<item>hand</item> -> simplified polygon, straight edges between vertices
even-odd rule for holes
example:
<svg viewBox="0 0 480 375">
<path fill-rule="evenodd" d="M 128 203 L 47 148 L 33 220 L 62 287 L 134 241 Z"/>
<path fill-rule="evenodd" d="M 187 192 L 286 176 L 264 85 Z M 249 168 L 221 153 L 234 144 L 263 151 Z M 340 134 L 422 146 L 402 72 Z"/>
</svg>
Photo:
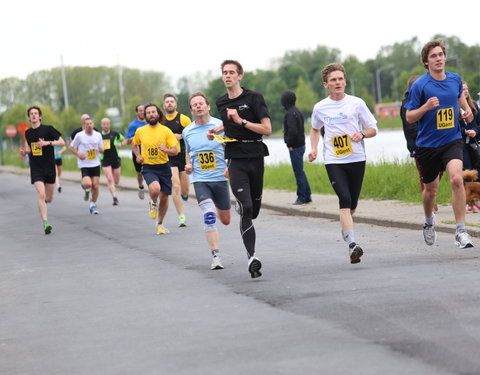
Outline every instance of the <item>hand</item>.
<svg viewBox="0 0 480 375">
<path fill-rule="evenodd" d="M 228 168 L 225 168 L 224 171 L 224 177 L 229 178 L 229 173 Z"/>
<path fill-rule="evenodd" d="M 26 155 L 26 152 L 25 147 L 19 147 L 19 152 L 22 158 Z"/>
<path fill-rule="evenodd" d="M 38 140 L 37 143 L 36 143 L 38 147 L 42 147 L 51 145 L 50 144 L 50 141 L 46 141 L 42 138 L 39 138 L 39 142 Z"/>
<path fill-rule="evenodd" d="M 437 97 L 432 97 L 427 100 L 427 101 L 424 105 L 426 106 L 427 110 L 431 110 L 436 108 L 440 105 L 439 100 Z"/>
<path fill-rule="evenodd" d="M 187 163 L 186 165 L 185 163 L 185 168 L 184 168 L 187 175 L 190 175 L 192 173 L 193 169 L 193 167 L 191 163 Z"/>
<path fill-rule="evenodd" d="M 473 114 L 471 110 L 469 109 L 465 110 L 461 116 L 461 117 L 467 121 L 467 123 L 469 123 L 473 121 Z"/>
<path fill-rule="evenodd" d="M 206 136 L 208 140 L 212 141 L 214 138 L 215 133 L 215 129 L 209 129 L 207 132 Z"/>
<path fill-rule="evenodd" d="M 86 159 L 86 155 L 82 153 L 77 153 L 77 157 L 81 160 L 85 160 Z"/>
<path fill-rule="evenodd" d="M 317 151 L 311 151 L 308 155 L 308 160 L 309 162 L 313 162 L 317 157 Z"/>
<path fill-rule="evenodd" d="M 167 152 L 167 148 L 162 144 L 159 144 L 158 147 L 161 151 L 166 153 Z"/>
<path fill-rule="evenodd" d="M 466 130 L 465 133 L 467 136 L 474 138 L 476 136 L 476 132 L 473 130 Z"/>
<path fill-rule="evenodd" d="M 235 109 L 231 109 L 227 108 L 227 118 L 231 119 L 233 122 L 239 125 L 243 124 L 242 123 L 242 119 L 238 114 L 237 110 Z"/>
<path fill-rule="evenodd" d="M 137 155 L 139 156 L 136 156 L 136 160 L 138 164 L 142 164 L 144 160 L 142 156 L 141 155 Z"/>
<path fill-rule="evenodd" d="M 363 135 L 359 132 L 355 132 L 357 133 L 353 133 L 351 137 L 350 137 L 353 142 L 360 142 L 364 139 Z"/>
</svg>

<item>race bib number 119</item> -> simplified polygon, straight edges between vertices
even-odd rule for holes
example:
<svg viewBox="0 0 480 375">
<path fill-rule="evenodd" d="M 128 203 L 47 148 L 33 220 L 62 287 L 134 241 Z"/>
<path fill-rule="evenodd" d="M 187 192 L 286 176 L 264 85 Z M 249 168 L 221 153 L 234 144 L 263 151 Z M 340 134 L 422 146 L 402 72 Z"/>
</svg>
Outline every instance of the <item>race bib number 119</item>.
<svg viewBox="0 0 480 375">
<path fill-rule="evenodd" d="M 437 112 L 436 116 L 437 120 L 437 129 L 441 130 L 442 129 L 454 128 L 454 111 L 453 106 L 449 108 L 439 109 Z"/>
</svg>

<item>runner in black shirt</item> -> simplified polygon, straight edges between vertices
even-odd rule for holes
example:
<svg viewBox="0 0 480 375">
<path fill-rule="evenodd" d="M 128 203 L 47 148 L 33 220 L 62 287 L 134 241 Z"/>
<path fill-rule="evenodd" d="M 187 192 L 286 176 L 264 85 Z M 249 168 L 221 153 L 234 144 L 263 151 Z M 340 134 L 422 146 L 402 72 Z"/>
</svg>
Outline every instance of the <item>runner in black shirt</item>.
<svg viewBox="0 0 480 375">
<path fill-rule="evenodd" d="M 241 218 L 240 229 L 243 241 L 247 251 L 249 260 L 248 269 L 252 278 L 261 277 L 261 263 L 255 255 L 255 247 L 256 235 L 252 220 L 256 218 L 260 211 L 263 187 L 264 157 L 268 155 L 268 149 L 262 141 L 262 136 L 271 134 L 270 115 L 263 96 L 257 92 L 242 88 L 240 84 L 243 77 L 243 69 L 240 63 L 234 60 L 226 60 L 221 64 L 222 74 L 222 79 L 227 89 L 227 94 L 217 99 L 217 108 L 223 122 L 223 127 L 216 128 L 214 133 L 218 134 L 224 131 L 227 138 L 232 138 L 226 142 L 225 158 L 229 159 L 228 167 L 231 189 L 237 201 L 237 208 Z"/>
<path fill-rule="evenodd" d="M 31 182 L 35 187 L 37 191 L 39 213 L 42 219 L 45 234 L 50 234 L 52 230 L 52 226 L 48 223 L 48 212 L 46 204 L 52 202 L 56 176 L 55 166 L 54 151 L 53 145 L 63 147 L 65 143 L 60 134 L 53 126 L 41 124 L 42 114 L 40 107 L 33 106 L 27 109 L 27 115 L 32 127 L 27 130 L 25 134 L 26 141 L 25 146 L 20 148 L 20 153 L 23 157 L 28 153 L 30 162 Z"/>
</svg>

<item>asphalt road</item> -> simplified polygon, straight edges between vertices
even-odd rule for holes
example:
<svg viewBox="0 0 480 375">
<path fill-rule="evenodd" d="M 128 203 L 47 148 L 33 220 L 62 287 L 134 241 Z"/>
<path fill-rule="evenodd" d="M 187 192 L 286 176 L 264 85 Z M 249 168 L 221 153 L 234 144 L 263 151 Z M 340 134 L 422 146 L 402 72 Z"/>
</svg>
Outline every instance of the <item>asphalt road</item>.
<svg viewBox="0 0 480 375">
<path fill-rule="evenodd" d="M 250 279 L 247 269 L 247 260 L 238 230 L 238 217 L 234 212 L 231 226 L 220 226 L 224 270 L 211 271 L 209 251 L 203 236 L 202 214 L 192 198 L 186 205 L 188 228 L 178 228 L 172 203 L 165 224 L 172 233 L 156 237 L 153 222 L 148 215 L 147 200 L 140 201 L 134 191 L 120 191 L 120 207 L 112 206 L 108 190 L 103 186 L 98 205 L 101 215 L 91 216 L 78 184 L 64 183 L 63 191 L 48 208 L 54 233 L 44 236 L 36 206 L 36 195 L 28 177 L 0 173 L 0 374 L 246 374 L 480 374 L 480 314 L 480 261 L 478 248 L 460 250 L 454 246 L 451 234 L 438 233 L 440 246 L 426 247 L 418 231 L 360 224 L 356 226 L 357 240 L 366 252 L 360 265 L 349 265 L 345 243 L 340 238 L 338 222 L 312 218 L 284 216 L 264 209 L 256 221 L 258 254 L 264 265 L 262 278 Z"/>
</svg>

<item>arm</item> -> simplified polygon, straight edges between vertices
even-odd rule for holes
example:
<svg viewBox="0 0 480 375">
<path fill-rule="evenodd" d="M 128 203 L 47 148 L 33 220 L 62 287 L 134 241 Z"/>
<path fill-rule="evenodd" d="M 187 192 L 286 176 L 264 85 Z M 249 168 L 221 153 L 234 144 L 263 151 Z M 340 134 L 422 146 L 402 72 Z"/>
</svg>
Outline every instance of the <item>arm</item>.
<svg viewBox="0 0 480 375">
<path fill-rule="evenodd" d="M 270 118 L 265 117 L 262 118 L 260 123 L 255 123 L 247 121 L 244 127 L 258 134 L 269 136 L 272 132 Z M 242 121 L 243 120 L 239 115 L 236 109 L 227 109 L 227 117 L 231 119 L 235 123 L 240 126 L 243 126 Z"/>
<path fill-rule="evenodd" d="M 311 151 L 308 155 L 308 161 L 310 162 L 314 161 L 317 157 L 318 151 L 318 144 L 320 137 L 320 130 L 312 127 L 310 134 L 311 150 Z"/>
<path fill-rule="evenodd" d="M 218 135 L 224 132 L 224 127 L 223 122 L 221 125 L 213 129 L 209 129 L 207 133 L 207 139 L 211 141 L 212 140 L 214 139 L 214 134 Z"/>
<path fill-rule="evenodd" d="M 179 147 L 175 146 L 168 148 L 164 146 L 166 145 L 160 144 L 158 147 L 159 149 L 165 153 L 170 156 L 176 156 L 179 152 L 178 148 Z"/>
<path fill-rule="evenodd" d="M 474 118 L 470 107 L 468 104 L 467 100 L 466 100 L 464 92 L 463 91 L 461 95 L 459 98 L 459 102 L 460 108 L 464 111 L 462 115 L 461 115 L 463 119 L 465 119 L 467 122 L 468 123 L 472 122 Z"/>
<path fill-rule="evenodd" d="M 409 123 L 413 123 L 419 121 L 424 115 L 427 111 L 432 110 L 438 107 L 439 105 L 439 99 L 436 97 L 431 97 L 420 107 L 414 110 L 407 110 L 406 114 L 406 118 Z"/>
<path fill-rule="evenodd" d="M 79 153 L 77 149 L 71 145 L 70 144 L 69 148 L 72 153 L 78 158 L 81 160 L 83 160 L 87 157 L 84 154 L 80 153 Z"/>
<path fill-rule="evenodd" d="M 185 155 L 186 164 L 185 165 L 185 171 L 187 175 L 189 175 L 191 174 L 193 170 L 193 165 L 192 167 L 190 155 L 188 152 Z"/>
<path fill-rule="evenodd" d="M 363 130 L 363 132 L 365 135 L 365 136 L 360 132 L 353 133 L 351 137 L 351 140 L 354 142 L 360 142 L 365 138 L 370 138 L 376 136 L 377 132 L 375 128 L 367 128 Z"/>
</svg>

